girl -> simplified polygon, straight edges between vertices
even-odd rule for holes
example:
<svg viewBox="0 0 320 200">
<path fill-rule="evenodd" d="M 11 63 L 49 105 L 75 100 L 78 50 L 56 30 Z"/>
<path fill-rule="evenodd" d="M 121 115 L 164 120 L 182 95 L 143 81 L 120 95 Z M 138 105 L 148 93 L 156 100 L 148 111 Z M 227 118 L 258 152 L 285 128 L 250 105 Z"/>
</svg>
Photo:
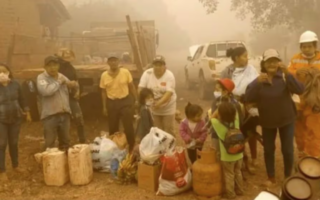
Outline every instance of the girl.
<svg viewBox="0 0 320 200">
<path fill-rule="evenodd" d="M 150 107 L 153 106 L 154 100 L 154 98 L 153 91 L 147 88 L 143 88 L 140 93 L 139 95 L 140 111 L 140 117 L 138 122 L 137 131 L 137 142 L 140 143 L 140 142 L 150 131 L 150 130 L 153 126 L 153 119 L 150 111 Z"/>
<path fill-rule="evenodd" d="M 225 186 L 225 191 L 224 198 L 229 199 L 235 199 L 237 195 L 243 195 L 243 179 L 241 170 L 243 157 L 243 153 L 235 154 L 228 154 L 222 141 L 224 141 L 230 126 L 239 130 L 240 126 L 239 115 L 237 114 L 237 110 L 233 103 L 229 102 L 222 102 L 218 108 L 218 114 L 216 118 L 212 118 L 211 121 L 213 127 L 218 136 L 219 140 L 220 152 L 220 157 L 223 170 L 223 174 Z"/>
<path fill-rule="evenodd" d="M 293 166 L 294 152 L 293 142 L 294 138 L 294 120 L 295 122 L 297 112 L 291 94 L 302 94 L 304 90 L 304 86 L 289 73 L 286 67 L 282 65 L 279 53 L 275 50 L 271 49 L 264 52 L 263 57 L 263 61 L 261 67 L 266 73 L 263 73 L 248 86 L 245 97 L 246 102 L 256 104 L 259 112 L 260 123 L 262 127 L 262 133 L 264 148 L 265 163 L 267 171 L 268 179 L 264 185 L 269 186 L 275 183 L 275 156 L 274 158 L 275 150 L 275 142 L 278 129 L 280 134 L 282 152 L 284 159 L 284 169 L 285 177 L 289 177 L 291 174 Z"/>
<path fill-rule="evenodd" d="M 19 167 L 18 158 L 18 143 L 20 128 L 22 121 L 23 116 L 25 115 L 28 122 L 31 121 L 29 110 L 24 101 L 19 83 L 13 80 L 12 74 L 8 66 L 0 63 L 0 183 L 7 180 L 5 165 L 5 152 L 8 143 L 9 145 L 9 152 L 11 157 L 12 165 L 15 171 L 21 173 L 22 171 Z"/>
<path fill-rule="evenodd" d="M 205 121 L 202 119 L 203 111 L 203 110 L 199 105 L 188 103 L 186 107 L 185 106 L 185 111 L 186 119 L 183 120 L 180 124 L 180 129 L 179 131 L 181 136 L 183 140 L 187 146 L 187 149 L 190 161 L 193 163 L 196 161 L 197 155 L 197 150 L 202 150 L 202 148 L 207 136 L 207 130 Z"/>
<path fill-rule="evenodd" d="M 245 93 L 247 87 L 253 80 L 257 78 L 259 74 L 254 66 L 248 63 L 248 52 L 245 47 L 239 47 L 232 49 L 227 50 L 227 57 L 230 57 L 232 59 L 233 63 L 227 67 L 222 72 L 220 78 L 227 78 L 232 79 L 235 85 L 235 89 L 233 90 L 233 94 L 235 98 L 239 101 L 247 108 L 246 102 L 243 101 L 243 97 Z M 254 135 L 253 137 L 250 137 L 248 141 L 250 149 L 252 162 L 250 165 L 248 156 L 245 154 L 244 162 L 247 170 L 251 173 L 254 173 L 254 168 L 252 168 L 256 165 L 257 153 L 257 140 L 254 134 L 251 133 L 256 133 L 256 128 L 259 124 L 259 120 L 258 116 L 252 116 L 251 113 L 246 110 L 248 112 L 243 112 L 245 116 L 242 118 L 246 118 L 246 120 L 242 120 L 240 117 L 241 128 L 246 136 L 250 135 Z M 245 125 L 241 123 L 245 121 Z"/>
</svg>

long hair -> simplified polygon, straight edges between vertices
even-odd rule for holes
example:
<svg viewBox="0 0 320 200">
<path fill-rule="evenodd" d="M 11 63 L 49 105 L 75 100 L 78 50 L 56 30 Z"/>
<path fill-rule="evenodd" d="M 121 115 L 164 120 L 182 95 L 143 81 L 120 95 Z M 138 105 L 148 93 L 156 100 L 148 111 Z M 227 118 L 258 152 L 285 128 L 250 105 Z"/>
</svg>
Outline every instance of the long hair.
<svg viewBox="0 0 320 200">
<path fill-rule="evenodd" d="M 6 68 L 9 72 L 9 78 L 12 79 L 13 79 L 12 71 L 11 70 L 9 66 L 3 63 L 0 63 L 0 66 L 2 66 Z"/>
<path fill-rule="evenodd" d="M 239 57 L 243 55 L 243 54 L 247 52 L 247 49 L 244 47 L 238 47 L 234 48 L 231 48 L 226 51 L 226 56 L 231 58 L 233 62 L 235 62 L 237 57 Z"/>
<path fill-rule="evenodd" d="M 203 111 L 202 107 L 196 104 L 191 104 L 189 101 L 185 108 L 185 114 L 187 118 L 187 119 L 191 119 L 197 116 L 198 115 L 203 113 Z"/>
<path fill-rule="evenodd" d="M 318 68 L 312 67 L 305 67 L 298 69 L 296 73 L 299 80 L 299 77 L 304 76 L 305 78 L 303 81 L 303 82 L 305 86 L 305 91 L 302 96 L 302 97 L 307 105 L 312 107 L 315 106 L 320 107 L 320 71 Z"/>
</svg>

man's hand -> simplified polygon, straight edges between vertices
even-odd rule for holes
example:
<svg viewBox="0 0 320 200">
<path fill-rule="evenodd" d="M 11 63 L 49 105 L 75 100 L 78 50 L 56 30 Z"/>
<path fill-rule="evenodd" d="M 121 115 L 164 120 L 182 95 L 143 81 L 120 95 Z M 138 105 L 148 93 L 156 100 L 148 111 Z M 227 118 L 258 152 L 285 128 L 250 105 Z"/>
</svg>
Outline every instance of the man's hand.
<svg viewBox="0 0 320 200">
<path fill-rule="evenodd" d="M 263 83 L 270 82 L 267 74 L 265 73 L 261 73 L 259 77 L 258 76 L 258 81 L 259 83 Z"/>
<path fill-rule="evenodd" d="M 77 82 L 75 81 L 69 81 L 67 82 L 66 83 L 68 88 L 75 88 L 77 86 Z"/>
<path fill-rule="evenodd" d="M 104 108 L 103 111 L 103 115 L 107 117 L 108 116 L 108 112 L 106 108 Z"/>
</svg>

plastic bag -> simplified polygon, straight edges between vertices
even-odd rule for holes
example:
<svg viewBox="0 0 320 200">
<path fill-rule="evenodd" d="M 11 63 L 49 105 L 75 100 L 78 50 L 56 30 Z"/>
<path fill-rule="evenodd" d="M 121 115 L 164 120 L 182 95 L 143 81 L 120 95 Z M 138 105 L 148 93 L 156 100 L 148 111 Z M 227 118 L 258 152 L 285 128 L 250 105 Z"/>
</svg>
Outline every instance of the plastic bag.
<svg viewBox="0 0 320 200">
<path fill-rule="evenodd" d="M 159 180 L 159 188 L 157 194 L 158 195 L 172 196 L 183 192 L 191 188 L 192 184 L 192 177 L 191 172 L 188 166 L 186 156 L 185 149 L 180 147 L 176 149 L 176 151 L 171 154 L 167 154 L 162 157 L 162 167 L 161 174 Z"/>
<path fill-rule="evenodd" d="M 117 173 L 119 166 L 119 165 L 123 160 L 126 156 L 127 152 L 126 150 L 122 150 L 118 149 L 114 151 L 112 157 L 110 165 L 110 169 L 111 173 L 115 179 L 117 177 Z"/>
<path fill-rule="evenodd" d="M 171 152 L 174 150 L 175 146 L 175 142 L 176 142 L 174 137 L 168 133 L 160 129 L 153 127 L 150 131 L 142 140 L 139 147 L 140 156 L 141 160 L 147 164 L 154 165 L 152 164 L 156 163 L 159 158 L 166 153 Z"/>
<path fill-rule="evenodd" d="M 111 140 L 103 136 L 104 137 L 99 137 L 95 138 L 94 142 L 90 145 L 92 156 L 93 168 L 101 172 L 110 172 L 110 166 L 113 154 L 118 148 L 116 144 Z"/>
<path fill-rule="evenodd" d="M 127 144 L 127 139 L 125 133 L 121 132 L 118 132 L 110 136 L 110 139 L 117 144 L 118 148 L 122 150 L 125 149 L 126 149 L 128 142 Z"/>
</svg>

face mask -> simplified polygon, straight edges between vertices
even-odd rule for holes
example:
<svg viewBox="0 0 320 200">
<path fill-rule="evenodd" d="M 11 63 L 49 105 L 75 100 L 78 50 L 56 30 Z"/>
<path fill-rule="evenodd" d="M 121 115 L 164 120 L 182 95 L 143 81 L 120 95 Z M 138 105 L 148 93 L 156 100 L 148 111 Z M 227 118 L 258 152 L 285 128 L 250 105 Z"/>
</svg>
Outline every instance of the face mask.
<svg viewBox="0 0 320 200">
<path fill-rule="evenodd" d="M 257 108 L 250 108 L 248 111 L 249 113 L 252 117 L 259 116 L 259 113 Z"/>
<path fill-rule="evenodd" d="M 154 102 L 153 100 L 149 100 L 147 101 L 146 102 L 146 106 L 151 106 L 155 103 Z"/>
<path fill-rule="evenodd" d="M 0 82 L 3 83 L 4 83 L 10 80 L 9 75 L 9 73 L 2 73 L 4 72 L 0 73 Z"/>
<path fill-rule="evenodd" d="M 221 92 L 217 91 L 214 92 L 214 97 L 216 98 L 221 97 Z"/>
</svg>

